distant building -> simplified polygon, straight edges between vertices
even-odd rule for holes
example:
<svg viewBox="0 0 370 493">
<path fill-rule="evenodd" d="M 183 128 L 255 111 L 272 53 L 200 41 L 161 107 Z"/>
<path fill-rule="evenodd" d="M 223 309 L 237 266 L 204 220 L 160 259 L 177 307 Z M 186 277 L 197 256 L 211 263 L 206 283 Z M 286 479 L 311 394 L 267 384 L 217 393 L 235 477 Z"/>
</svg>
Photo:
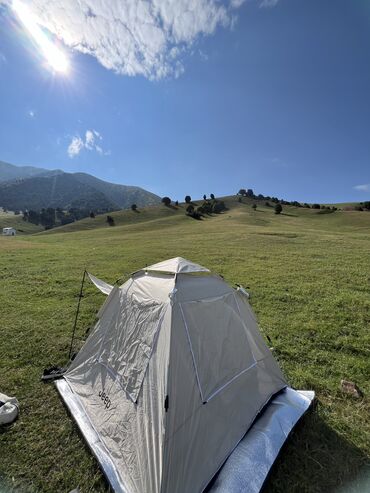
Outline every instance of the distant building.
<svg viewBox="0 0 370 493">
<path fill-rule="evenodd" d="M 3 235 L 8 236 L 15 236 L 16 234 L 16 229 L 12 227 L 5 227 L 7 228 L 3 228 Z"/>
</svg>

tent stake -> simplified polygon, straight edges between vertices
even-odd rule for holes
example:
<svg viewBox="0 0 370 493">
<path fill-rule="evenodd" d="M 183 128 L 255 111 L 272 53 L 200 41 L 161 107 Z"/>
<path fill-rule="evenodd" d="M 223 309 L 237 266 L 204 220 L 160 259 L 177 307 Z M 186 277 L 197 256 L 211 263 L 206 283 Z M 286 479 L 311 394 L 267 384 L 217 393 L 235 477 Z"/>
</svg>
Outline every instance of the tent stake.
<svg viewBox="0 0 370 493">
<path fill-rule="evenodd" d="M 86 273 L 86 268 L 83 273 L 79 296 L 77 308 L 72 333 L 71 342 L 69 352 L 69 361 L 71 358 L 73 345 L 75 334 L 77 323 L 79 312 L 81 299 L 83 295 L 83 287 L 85 279 Z"/>
</svg>

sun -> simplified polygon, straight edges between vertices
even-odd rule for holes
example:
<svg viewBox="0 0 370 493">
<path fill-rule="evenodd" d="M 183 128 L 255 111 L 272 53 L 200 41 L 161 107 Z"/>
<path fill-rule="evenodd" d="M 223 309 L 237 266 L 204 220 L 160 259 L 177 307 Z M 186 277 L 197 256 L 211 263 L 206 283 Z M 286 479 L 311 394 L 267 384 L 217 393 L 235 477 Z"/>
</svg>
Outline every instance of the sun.
<svg viewBox="0 0 370 493">
<path fill-rule="evenodd" d="M 39 24 L 36 17 L 24 3 L 19 0 L 13 0 L 12 4 L 12 8 L 23 25 L 39 49 L 41 53 L 46 60 L 50 68 L 54 71 L 63 74 L 68 74 L 70 67 L 69 59 L 63 51 L 50 40 Z"/>
</svg>

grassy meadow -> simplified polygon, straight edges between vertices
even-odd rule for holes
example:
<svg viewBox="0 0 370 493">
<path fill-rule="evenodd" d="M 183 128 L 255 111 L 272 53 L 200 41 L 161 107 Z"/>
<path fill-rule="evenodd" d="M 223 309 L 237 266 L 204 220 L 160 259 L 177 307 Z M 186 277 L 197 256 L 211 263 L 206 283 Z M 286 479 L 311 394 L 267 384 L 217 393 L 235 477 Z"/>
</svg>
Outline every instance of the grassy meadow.
<svg viewBox="0 0 370 493">
<path fill-rule="evenodd" d="M 0 431 L 0 492 L 43 493 L 68 492 L 78 486 L 83 493 L 109 491 L 107 484 L 74 423 L 63 405 L 54 385 L 40 383 L 40 376 L 45 366 L 66 364 L 71 333 L 83 270 L 87 270 L 111 283 L 119 279 L 126 280 L 130 273 L 144 266 L 175 256 L 182 256 L 207 267 L 223 276 L 230 284 L 239 283 L 248 288 L 263 334 L 269 337 L 275 354 L 290 384 L 295 388 L 316 390 L 317 403 L 294 430 L 269 476 L 263 492 L 355 492 L 370 491 L 370 421 L 369 404 L 370 380 L 370 212 L 338 212 L 318 215 L 314 210 L 284 206 L 283 214 L 275 216 L 273 208 L 259 206 L 255 212 L 246 198 L 242 204 L 234 198 L 227 198 L 228 212 L 198 221 L 185 216 L 184 208 L 152 207 L 136 212 L 130 210 L 113 213 L 115 227 L 108 227 L 105 216 L 87 219 L 50 231 L 13 237 L 0 237 L 0 391 L 17 397 L 21 407 L 19 419 L 11 426 Z M 81 306 L 76 346 L 81 345 L 87 328 L 93 324 L 96 313 L 105 297 L 87 284 Z M 365 395 L 360 399 L 344 394 L 339 387 L 341 379 L 353 380 Z"/>
</svg>

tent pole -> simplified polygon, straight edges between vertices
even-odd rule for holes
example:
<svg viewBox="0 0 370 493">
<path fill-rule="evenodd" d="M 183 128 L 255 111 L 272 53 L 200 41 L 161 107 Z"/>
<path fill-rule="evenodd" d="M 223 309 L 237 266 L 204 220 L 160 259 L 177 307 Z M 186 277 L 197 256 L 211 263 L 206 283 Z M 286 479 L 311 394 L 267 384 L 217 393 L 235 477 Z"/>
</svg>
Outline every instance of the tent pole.
<svg viewBox="0 0 370 493">
<path fill-rule="evenodd" d="M 83 275 L 80 290 L 78 302 L 76 313 L 73 327 L 71 340 L 69 352 L 69 361 L 71 358 L 73 345 L 75 334 L 77 323 L 79 312 L 80 307 L 81 299 L 83 295 L 83 287 L 85 279 L 86 273 L 86 268 L 83 273 Z"/>
</svg>

